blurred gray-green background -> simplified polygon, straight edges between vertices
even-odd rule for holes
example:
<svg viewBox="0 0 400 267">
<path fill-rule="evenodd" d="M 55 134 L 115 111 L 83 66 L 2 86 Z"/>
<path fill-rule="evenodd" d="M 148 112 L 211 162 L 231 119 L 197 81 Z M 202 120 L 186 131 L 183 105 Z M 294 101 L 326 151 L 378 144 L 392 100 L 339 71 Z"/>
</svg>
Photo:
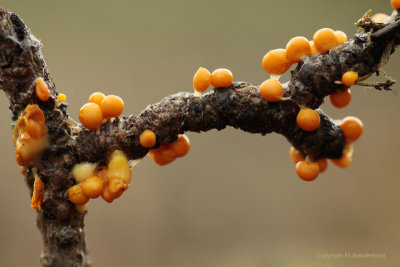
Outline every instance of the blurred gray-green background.
<svg viewBox="0 0 400 267">
<path fill-rule="evenodd" d="M 100 199 L 91 201 L 86 219 L 86 232 L 90 252 L 97 267 L 119 266 L 162 267 L 183 266 L 253 267 L 264 266 L 400 266 L 400 177 L 399 173 L 400 125 L 399 85 L 395 84 L 393 92 L 380 92 L 367 88 L 353 87 L 353 102 L 344 110 L 333 109 L 328 100 L 321 108 L 336 119 L 349 115 L 358 116 L 365 124 L 365 133 L 356 144 L 353 164 L 345 171 L 330 164 L 327 171 L 310 184 L 299 179 L 288 156 L 289 145 L 283 136 L 271 134 L 264 137 L 229 128 L 220 132 L 188 133 L 193 147 L 188 155 L 165 167 L 159 167 L 148 156 L 134 168 L 134 185 L 119 199 L 110 205 Z M 178 91 L 191 91 L 193 74 L 200 65 L 211 70 L 220 67 L 230 68 L 235 79 L 259 84 L 268 77 L 261 67 L 261 58 L 268 50 L 283 47 L 292 36 L 301 35 L 311 38 L 316 29 L 324 27 L 343 30 L 351 37 L 355 32 L 354 24 L 370 7 L 375 12 L 391 13 L 390 0 L 309 0 L 297 1 L 273 0 L 221 1 L 213 0 L 193 1 L 177 0 L 163 1 L 30 1 L 2 0 L 0 6 L 18 14 L 44 44 L 43 53 L 59 91 L 67 94 L 71 117 L 77 118 L 79 109 L 93 91 L 119 95 L 125 100 L 126 108 L 124 114 L 139 113 L 144 107 Z M 30 207 L 29 193 L 14 158 L 7 98 L 0 93 L 0 120 L 3 126 L 0 135 L 2 182 L 0 197 L 0 267 L 39 266 L 39 255 L 42 249 L 41 238 L 35 224 L 35 213 Z M 322 255 L 347 252 L 385 254 L 384 259 L 324 259 Z M 396 53 L 384 69 L 400 81 L 400 53 Z"/>
</svg>

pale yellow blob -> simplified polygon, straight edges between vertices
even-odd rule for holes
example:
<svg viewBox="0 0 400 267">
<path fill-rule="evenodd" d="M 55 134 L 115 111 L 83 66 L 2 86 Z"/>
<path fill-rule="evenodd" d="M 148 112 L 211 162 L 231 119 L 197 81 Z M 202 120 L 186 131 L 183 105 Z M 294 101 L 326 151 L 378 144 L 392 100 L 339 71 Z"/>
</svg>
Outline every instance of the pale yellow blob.
<svg viewBox="0 0 400 267">
<path fill-rule="evenodd" d="M 118 179 L 124 182 L 127 186 L 130 182 L 131 178 L 131 171 L 127 156 L 121 151 L 120 150 L 116 150 L 111 154 L 106 175 L 106 179 L 108 182 L 111 178 Z"/>
<path fill-rule="evenodd" d="M 80 183 L 84 181 L 88 178 L 93 176 L 96 168 L 96 164 L 85 162 L 77 164 L 76 164 L 72 170 L 72 174 L 77 183 Z"/>
</svg>

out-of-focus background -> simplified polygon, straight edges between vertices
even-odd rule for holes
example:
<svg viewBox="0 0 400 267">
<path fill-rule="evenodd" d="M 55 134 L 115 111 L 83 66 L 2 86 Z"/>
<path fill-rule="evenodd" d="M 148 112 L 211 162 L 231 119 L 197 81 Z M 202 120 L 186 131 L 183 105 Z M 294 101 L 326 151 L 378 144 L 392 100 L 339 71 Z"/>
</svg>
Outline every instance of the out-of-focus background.
<svg viewBox="0 0 400 267">
<path fill-rule="evenodd" d="M 329 164 L 328 170 L 315 181 L 309 183 L 299 180 L 288 156 L 289 145 L 283 136 L 271 134 L 264 137 L 229 128 L 200 134 L 187 133 L 193 145 L 189 155 L 162 168 L 147 157 L 134 168 L 134 185 L 119 199 L 110 205 L 100 199 L 90 201 L 86 224 L 86 234 L 91 255 L 97 267 L 116 266 L 216 266 L 220 267 L 259 266 L 400 266 L 400 177 L 399 173 L 400 125 L 400 85 L 396 84 L 393 92 L 381 92 L 367 88 L 353 87 L 353 102 L 343 110 L 333 109 L 328 100 L 321 108 L 335 118 L 356 115 L 365 123 L 365 133 L 356 144 L 353 163 L 346 171 Z M 192 1 L 183 0 L 157 1 L 26 1 L 2 0 L 0 6 L 18 14 L 42 42 L 45 58 L 59 90 L 67 95 L 71 116 L 77 119 L 79 109 L 94 91 L 120 95 L 126 103 L 125 114 L 138 113 L 147 105 L 159 101 L 162 97 L 181 91 L 192 91 L 192 76 L 200 65 L 211 70 L 220 67 L 230 68 L 235 79 L 259 84 L 268 77 L 261 66 L 261 59 L 268 50 L 283 47 L 290 38 L 299 34 L 311 39 L 317 29 L 324 27 L 343 30 L 351 37 L 355 32 L 354 24 L 370 7 L 375 12 L 391 13 L 390 0 L 322 0 L 285 1 L 277 0 L 218 1 L 214 0 Z M 41 238 L 35 224 L 35 213 L 30 207 L 30 195 L 14 158 L 7 98 L 0 92 L 1 149 L 0 238 L 0 266 L 40 266 L 39 255 L 42 249 Z M 400 53 L 395 53 L 385 70 L 400 81 Z M 376 253 L 381 259 L 355 259 L 352 253 Z M 342 259 L 325 258 L 336 253 L 342 253 Z M 350 253 L 353 257 L 344 259 L 344 253 Z"/>
</svg>

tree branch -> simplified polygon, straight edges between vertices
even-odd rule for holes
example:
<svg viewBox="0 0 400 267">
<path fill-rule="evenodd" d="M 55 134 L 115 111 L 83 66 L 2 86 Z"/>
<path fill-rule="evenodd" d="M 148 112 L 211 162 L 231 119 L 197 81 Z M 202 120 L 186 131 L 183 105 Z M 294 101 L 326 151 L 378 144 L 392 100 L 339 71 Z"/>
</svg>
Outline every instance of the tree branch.
<svg viewBox="0 0 400 267">
<path fill-rule="evenodd" d="M 230 88 L 217 88 L 205 94 L 200 98 L 186 92 L 179 93 L 165 98 L 160 102 L 149 106 L 137 116 L 116 118 L 103 123 L 99 131 L 88 130 L 80 126 L 73 131 L 68 123 L 67 105 L 56 102 L 57 90 L 49 74 L 40 49 L 41 45 L 17 15 L 0 8 L 0 87 L 6 94 L 10 102 L 11 117 L 14 125 L 20 114 L 28 104 L 38 104 L 44 113 L 49 140 L 49 146 L 26 172 L 26 178 L 31 190 L 33 181 L 33 169 L 35 169 L 45 185 L 45 194 L 42 212 L 38 212 L 37 224 L 43 236 L 44 250 L 42 257 L 42 266 L 91 266 L 91 261 L 86 249 L 83 228 L 84 214 L 78 211 L 66 196 L 67 189 L 75 183 L 70 173 L 75 164 L 85 161 L 105 163 L 107 155 L 117 149 L 123 150 L 131 160 L 144 157 L 149 150 L 139 145 L 139 137 L 143 130 L 150 129 L 157 134 L 157 142 L 155 147 L 175 141 L 178 134 L 189 131 L 200 132 L 216 129 L 221 130 L 228 126 L 252 133 L 259 133 L 263 135 L 274 132 L 284 135 L 292 145 L 313 159 L 324 158 L 337 158 L 341 156 L 345 145 L 343 132 L 331 119 L 320 110 L 321 126 L 314 132 L 304 132 L 296 125 L 296 117 L 301 107 L 318 108 L 323 102 L 325 96 L 346 89 L 340 82 L 342 73 L 348 70 L 356 71 L 361 76 L 367 77 L 380 71 L 381 66 L 386 63 L 395 46 L 399 43 L 400 31 L 400 24 L 398 20 L 383 27 L 357 33 L 352 40 L 326 54 L 313 57 L 306 57 L 291 73 L 291 78 L 284 96 L 288 100 L 270 103 L 261 98 L 258 87 L 245 82 L 235 82 Z M 47 102 L 40 101 L 35 94 L 35 80 L 42 76 L 50 88 L 51 96 Z"/>
<path fill-rule="evenodd" d="M 88 130 L 81 130 L 76 137 L 76 149 L 81 161 L 97 162 L 103 160 L 106 153 L 118 149 L 123 150 L 132 159 L 144 157 L 149 150 L 142 147 L 139 142 L 140 133 L 149 128 L 157 134 L 157 146 L 175 141 L 178 135 L 187 131 L 200 132 L 216 129 L 221 130 L 228 126 L 241 129 L 247 132 L 265 134 L 273 132 L 283 134 L 294 145 L 310 156 L 316 158 L 324 157 L 333 158 L 340 157 L 345 143 L 343 134 L 338 126 L 320 110 L 318 110 L 321 116 L 321 127 L 313 132 L 305 132 L 296 125 L 296 117 L 300 107 L 293 101 L 282 101 L 270 103 L 262 99 L 259 93 L 258 88 L 247 83 L 239 82 L 228 88 L 219 88 L 205 94 L 200 98 L 190 93 L 180 93 L 164 98 L 161 102 L 149 106 L 136 117 L 132 115 L 130 117 L 118 118 L 103 124 L 99 133 Z"/>
</svg>

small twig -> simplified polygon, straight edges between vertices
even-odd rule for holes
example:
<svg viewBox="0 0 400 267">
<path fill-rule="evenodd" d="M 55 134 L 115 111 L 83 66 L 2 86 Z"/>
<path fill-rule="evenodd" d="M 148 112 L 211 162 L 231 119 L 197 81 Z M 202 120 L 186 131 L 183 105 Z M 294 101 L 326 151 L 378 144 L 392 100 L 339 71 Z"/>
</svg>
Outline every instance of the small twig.
<svg viewBox="0 0 400 267">
<path fill-rule="evenodd" d="M 393 89 L 389 88 L 396 82 L 393 80 L 388 80 L 384 82 L 369 82 L 371 83 L 363 82 L 357 82 L 357 85 L 365 87 L 369 87 L 374 88 L 378 90 L 385 90 L 389 91 Z"/>
</svg>

